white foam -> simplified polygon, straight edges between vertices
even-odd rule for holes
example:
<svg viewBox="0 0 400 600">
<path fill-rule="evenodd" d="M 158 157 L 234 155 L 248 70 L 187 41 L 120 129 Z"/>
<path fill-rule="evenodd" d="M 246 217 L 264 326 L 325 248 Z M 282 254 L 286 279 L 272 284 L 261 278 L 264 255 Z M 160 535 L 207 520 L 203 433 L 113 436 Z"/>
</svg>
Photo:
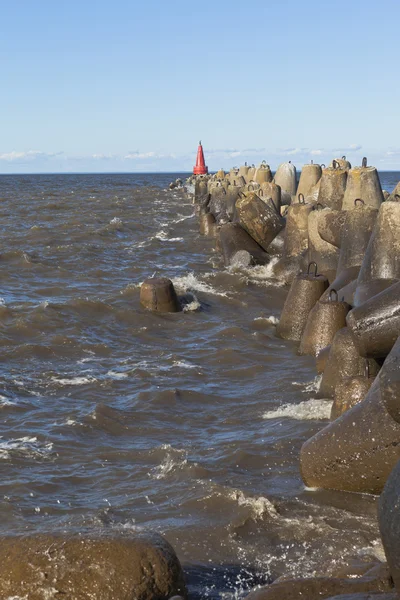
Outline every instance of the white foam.
<svg viewBox="0 0 400 600">
<path fill-rule="evenodd" d="M 198 368 L 197 366 L 183 360 L 177 360 L 179 361 L 174 361 L 173 366 L 188 369 L 193 369 Z"/>
<path fill-rule="evenodd" d="M 297 381 L 292 382 L 293 387 L 294 386 L 303 387 L 302 393 L 315 392 L 319 390 L 322 379 L 322 374 L 319 375 L 315 375 L 317 376 L 312 380 L 308 382 L 295 382 Z"/>
<path fill-rule="evenodd" d="M 178 214 L 178 217 L 181 217 L 172 221 L 173 224 L 176 224 L 195 217 L 195 213 L 192 213 L 191 215 L 185 216 Z"/>
<path fill-rule="evenodd" d="M 184 305 L 182 309 L 183 312 L 190 312 L 199 311 L 197 310 L 201 309 L 201 304 L 198 299 L 194 296 L 194 299 L 190 302 L 189 303 Z"/>
<path fill-rule="evenodd" d="M 92 376 L 87 377 L 86 375 L 86 377 L 82 377 L 62 378 L 52 377 L 51 380 L 53 382 L 64 386 L 71 385 L 75 386 L 87 384 L 96 381 L 96 378 Z"/>
<path fill-rule="evenodd" d="M 183 238 L 181 237 L 169 238 L 167 234 L 164 230 L 162 230 L 156 234 L 152 239 L 159 239 L 157 240 L 168 242 L 183 241 Z"/>
<path fill-rule="evenodd" d="M 262 518 L 266 513 L 270 516 L 278 516 L 277 510 L 273 504 L 268 498 L 261 496 L 257 497 L 253 497 L 247 496 L 240 490 L 232 490 L 228 495 L 229 498 L 236 501 L 239 506 L 247 506 L 251 508 L 253 513 L 256 518 Z"/>
<path fill-rule="evenodd" d="M 173 283 L 175 287 L 184 292 L 197 291 L 219 296 L 224 297 L 228 297 L 228 293 L 225 291 L 219 291 L 212 287 L 211 285 L 199 280 L 196 275 L 192 272 L 187 274 L 173 279 Z"/>
<path fill-rule="evenodd" d="M 116 372 L 111 370 L 107 372 L 107 376 L 111 377 L 113 379 L 120 380 L 118 379 L 123 379 L 128 377 L 128 374 L 123 372 Z"/>
<path fill-rule="evenodd" d="M 8 399 L 6 396 L 0 395 L 0 408 L 3 407 L 12 406 L 16 405 L 16 403 Z"/>
<path fill-rule="evenodd" d="M 123 223 L 121 219 L 117 217 L 115 217 L 110 221 L 110 225 L 111 224 L 121 225 Z"/>
<path fill-rule="evenodd" d="M 311 400 L 304 401 L 298 404 L 285 404 L 274 410 L 267 411 L 261 416 L 265 419 L 288 418 L 299 420 L 317 420 L 328 419 L 330 418 L 332 403 L 331 401 L 315 399 L 309 399 Z"/>
<path fill-rule="evenodd" d="M 9 459 L 13 453 L 21 454 L 26 456 L 35 457 L 46 457 L 51 451 L 53 447 L 53 443 L 42 443 L 38 441 L 36 437 L 23 437 L 0 442 L 0 459 Z"/>
<path fill-rule="evenodd" d="M 272 315 L 268 317 L 257 317 L 253 320 L 256 321 L 265 321 L 271 324 L 272 325 L 276 325 L 279 323 L 279 319 L 276 317 Z"/>
<path fill-rule="evenodd" d="M 161 446 L 161 450 L 166 450 L 166 455 L 162 462 L 157 466 L 153 470 L 152 477 L 157 480 L 165 478 L 168 474 L 177 469 L 181 468 L 187 464 L 186 451 L 173 448 L 170 444 L 165 444 Z"/>
</svg>

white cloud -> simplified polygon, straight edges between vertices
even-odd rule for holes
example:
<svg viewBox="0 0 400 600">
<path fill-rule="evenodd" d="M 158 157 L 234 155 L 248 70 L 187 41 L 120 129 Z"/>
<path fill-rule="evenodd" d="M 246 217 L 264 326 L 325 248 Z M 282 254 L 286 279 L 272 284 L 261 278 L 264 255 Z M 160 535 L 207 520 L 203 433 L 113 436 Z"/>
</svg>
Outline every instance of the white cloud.
<svg viewBox="0 0 400 600">
<path fill-rule="evenodd" d="M 40 158 L 45 159 L 60 156 L 63 152 L 52 153 L 48 153 L 36 150 L 31 150 L 27 151 L 13 151 L 6 153 L 0 153 L 0 160 L 9 162 L 20 161 L 32 161 Z"/>
<path fill-rule="evenodd" d="M 132 151 L 120 158 L 131 160 L 154 159 L 167 159 L 171 158 L 174 159 L 177 157 L 173 154 L 161 154 L 154 151 L 144 152 Z"/>
<path fill-rule="evenodd" d="M 400 149 L 392 148 L 386 152 L 386 156 L 391 156 L 389 157 L 395 156 L 399 156 L 400 154 Z"/>
<path fill-rule="evenodd" d="M 100 160 L 107 160 L 111 159 L 118 158 L 116 155 L 110 154 L 93 154 L 92 157 L 93 159 Z"/>
<path fill-rule="evenodd" d="M 352 152 L 360 150 L 362 147 L 362 145 L 358 144 L 350 144 L 349 146 L 345 146 L 333 149 L 332 152 L 342 153 L 345 152 Z"/>
<path fill-rule="evenodd" d="M 312 155 L 318 156 L 323 154 L 323 151 L 319 149 L 314 149 L 316 150 L 311 150 L 310 153 Z"/>
</svg>

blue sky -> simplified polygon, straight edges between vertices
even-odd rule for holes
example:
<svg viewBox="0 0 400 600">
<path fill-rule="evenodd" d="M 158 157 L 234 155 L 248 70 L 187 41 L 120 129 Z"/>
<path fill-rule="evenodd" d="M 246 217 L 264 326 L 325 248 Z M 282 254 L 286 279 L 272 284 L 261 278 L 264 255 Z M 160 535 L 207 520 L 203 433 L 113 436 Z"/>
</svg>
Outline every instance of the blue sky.
<svg viewBox="0 0 400 600">
<path fill-rule="evenodd" d="M 328 162 L 333 156 L 345 154 L 356 165 L 364 155 L 380 169 L 400 170 L 398 46 L 399 0 L 328 2 L 312 0 L 269 0 L 246 2 L 235 0 L 103 1 L 3 0 L 1 8 L 0 173 L 45 172 L 175 171 L 192 170 L 199 138 L 203 141 L 207 164 L 213 169 L 266 159 L 273 168 L 289 159 L 299 167 L 306 162 Z"/>
</svg>

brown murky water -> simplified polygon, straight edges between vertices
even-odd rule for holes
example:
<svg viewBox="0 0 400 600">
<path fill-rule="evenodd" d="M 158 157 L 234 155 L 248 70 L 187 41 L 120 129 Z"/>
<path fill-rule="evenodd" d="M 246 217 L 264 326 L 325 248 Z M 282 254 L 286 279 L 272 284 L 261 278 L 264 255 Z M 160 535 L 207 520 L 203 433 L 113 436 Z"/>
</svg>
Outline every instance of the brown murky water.
<svg viewBox="0 0 400 600">
<path fill-rule="evenodd" d="M 287 572 L 306 575 L 325 567 L 327 572 L 348 556 L 381 555 L 373 497 L 306 490 L 299 475 L 298 456 L 301 443 L 325 424 L 330 411 L 330 401 L 314 399 L 317 382 L 312 358 L 296 356 L 296 347 L 275 337 L 275 325 L 287 291 L 270 278 L 268 266 L 238 272 L 224 269 L 211 241 L 200 237 L 192 204 L 179 192 L 166 190 L 168 183 L 179 175 L 82 175 L 0 176 L 1 264 L 0 526 L 2 533 L 109 528 L 117 529 L 153 529 L 163 533 L 175 548 L 185 567 L 192 598 L 237 598 L 254 585 Z M 154 273 L 171 277 L 188 304 L 182 314 L 162 315 L 147 312 L 139 306 L 139 283 Z M 382 186 L 391 191 L 400 174 L 382 174 Z"/>
</svg>

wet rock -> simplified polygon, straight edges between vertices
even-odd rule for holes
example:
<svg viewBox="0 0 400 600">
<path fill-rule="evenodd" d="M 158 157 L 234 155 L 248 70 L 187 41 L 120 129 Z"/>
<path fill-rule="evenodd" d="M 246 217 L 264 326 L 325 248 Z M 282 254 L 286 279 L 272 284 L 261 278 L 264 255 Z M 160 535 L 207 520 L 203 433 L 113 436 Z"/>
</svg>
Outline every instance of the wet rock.
<svg viewBox="0 0 400 600">
<path fill-rule="evenodd" d="M 371 592 L 390 592 L 392 589 L 392 584 L 390 576 L 387 569 L 382 572 L 369 572 L 360 578 L 353 579 L 320 577 L 304 579 L 293 579 L 271 584 L 251 592 L 246 598 L 246 600 L 323 600 L 341 594 L 353 594 Z"/>
<path fill-rule="evenodd" d="M 148 309 L 159 312 L 179 312 L 181 307 L 171 280 L 170 279 L 161 277 L 162 278 L 151 278 L 147 279 L 142 283 L 140 291 L 140 301 L 143 306 Z"/>
<path fill-rule="evenodd" d="M 78 600 L 123 600 L 130 598 L 141 600 L 166 600 L 178 594 L 186 598 L 186 591 L 181 567 L 172 547 L 160 535 L 127 535 L 94 537 L 58 535 L 37 535 L 35 536 L 2 538 L 0 546 L 0 597 L 4 599 L 9 598 L 28 598 L 34 600 L 57 597 Z"/>
<path fill-rule="evenodd" d="M 307 486 L 321 488 L 363 493 L 380 494 L 391 471 L 400 457 L 400 425 L 391 418 L 382 400 L 380 386 L 380 376 L 378 374 L 364 400 L 346 412 L 303 444 L 300 455 L 300 467 L 303 480 Z"/>
<path fill-rule="evenodd" d="M 370 377 L 366 375 L 341 378 L 334 386 L 334 400 L 331 411 L 331 420 L 335 419 L 354 406 L 364 400 L 374 380 L 374 377 Z"/>
<path fill-rule="evenodd" d="M 325 370 L 329 355 L 331 349 L 331 345 L 328 345 L 320 350 L 316 356 L 316 369 L 318 374 L 322 374 Z"/>
<path fill-rule="evenodd" d="M 383 544 L 391 575 L 393 578 L 396 589 L 399 594 L 400 590 L 400 516 L 399 512 L 400 500 L 400 460 L 393 469 L 387 481 L 379 501 L 378 516 L 380 530 Z"/>
<path fill-rule="evenodd" d="M 246 267 L 246 266 L 267 264 L 271 258 L 265 250 L 237 223 L 229 223 L 222 226 L 219 233 L 223 253 L 224 261 L 226 266 L 233 265 Z"/>
</svg>

